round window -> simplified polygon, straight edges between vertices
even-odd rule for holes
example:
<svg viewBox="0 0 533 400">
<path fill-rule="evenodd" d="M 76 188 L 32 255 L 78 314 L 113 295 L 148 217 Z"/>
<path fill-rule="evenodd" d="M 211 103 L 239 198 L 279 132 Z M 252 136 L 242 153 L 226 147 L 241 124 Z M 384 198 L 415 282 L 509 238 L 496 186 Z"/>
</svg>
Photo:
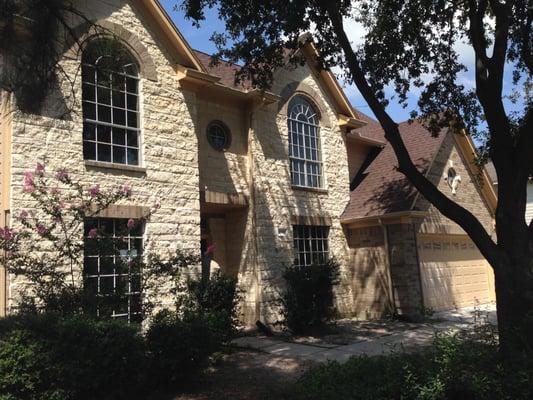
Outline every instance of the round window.
<svg viewBox="0 0 533 400">
<path fill-rule="evenodd" d="M 208 125 L 207 130 L 207 138 L 209 143 L 214 149 L 218 151 L 222 151 L 228 149 L 231 143 L 231 137 L 230 132 L 226 125 L 219 121 L 213 121 Z"/>
</svg>

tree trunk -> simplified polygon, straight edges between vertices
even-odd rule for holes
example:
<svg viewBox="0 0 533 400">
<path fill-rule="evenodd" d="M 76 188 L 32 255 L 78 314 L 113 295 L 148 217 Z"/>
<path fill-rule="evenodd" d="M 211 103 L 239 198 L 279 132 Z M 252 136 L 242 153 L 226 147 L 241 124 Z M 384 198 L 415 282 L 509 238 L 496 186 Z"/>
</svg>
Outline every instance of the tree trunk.
<svg viewBox="0 0 533 400">
<path fill-rule="evenodd" d="M 529 261 L 530 254 L 524 254 L 523 258 L 526 262 L 519 264 L 509 264 L 499 265 L 495 270 L 495 279 L 497 303 L 497 311 L 500 346 L 502 354 L 511 359 L 522 356 L 533 357 L 533 275 L 531 270 L 533 262 Z"/>
</svg>

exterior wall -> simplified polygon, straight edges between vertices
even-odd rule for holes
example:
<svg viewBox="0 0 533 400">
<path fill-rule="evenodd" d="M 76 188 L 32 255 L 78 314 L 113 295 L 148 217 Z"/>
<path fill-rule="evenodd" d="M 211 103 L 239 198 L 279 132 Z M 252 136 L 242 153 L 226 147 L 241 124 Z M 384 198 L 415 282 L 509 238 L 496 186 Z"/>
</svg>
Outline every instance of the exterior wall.
<svg viewBox="0 0 533 400">
<path fill-rule="evenodd" d="M 479 188 L 478 182 L 475 176 L 470 170 L 464 158 L 459 151 L 454 138 L 454 134 L 448 133 L 434 161 L 430 171 L 428 177 L 440 190 L 456 202 L 472 212 L 480 221 L 489 233 L 493 233 L 493 219 L 488 206 Z M 465 234 L 464 230 L 452 221 L 445 217 L 420 194 L 414 208 L 420 210 L 428 211 L 429 215 L 420 227 L 420 233 L 438 233 Z M 454 195 L 445 178 L 449 165 L 450 159 L 453 163 L 453 167 L 457 174 L 461 176 L 461 181 L 457 189 L 457 193 Z"/>
<path fill-rule="evenodd" d="M 256 239 L 257 265 L 252 271 L 248 270 L 244 275 L 253 276 L 254 284 L 262 291 L 253 299 L 248 299 L 248 307 L 254 301 L 262 319 L 267 322 L 275 322 L 279 317 L 277 300 L 283 287 L 281 276 L 283 267 L 293 262 L 293 243 L 291 218 L 298 216 L 313 216 L 330 217 L 332 222 L 329 239 L 330 254 L 336 257 L 341 264 L 341 280 L 349 280 L 346 239 L 340 223 L 340 216 L 349 199 L 349 178 L 345 144 L 342 133 L 336 125 L 330 125 L 329 121 L 336 121 L 337 117 L 328 98 L 307 66 L 303 66 L 295 69 L 279 71 L 276 75 L 272 91 L 282 96 L 282 102 L 261 108 L 254 113 L 252 121 L 251 155 L 253 159 L 251 170 L 253 193 L 253 222 L 257 235 Z M 288 137 L 286 107 L 292 93 L 291 87 L 297 87 L 297 91 L 308 95 L 316 103 L 321 115 L 320 133 L 322 154 L 324 164 L 325 190 L 309 190 L 293 189 L 291 186 L 288 151 Z M 346 304 L 345 297 L 351 297 L 346 285 L 337 294 L 338 305 Z"/>
<path fill-rule="evenodd" d="M 247 163 L 247 133 L 244 123 L 246 114 L 236 106 L 224 104 L 206 99 L 199 99 L 197 103 L 198 115 L 198 122 L 196 128 L 198 137 L 199 155 L 200 189 L 232 194 L 233 193 L 242 193 L 248 196 Z M 214 120 L 220 120 L 228 127 L 231 133 L 231 146 L 226 150 L 221 152 L 212 148 L 208 142 L 206 130 L 209 123 Z"/>
<path fill-rule="evenodd" d="M 350 315 L 363 319 L 371 319 L 380 318 L 388 314 L 392 314 L 393 307 L 391 296 L 390 274 L 384 228 L 378 226 L 365 228 L 349 229 L 348 234 L 348 242 L 350 249 L 349 268 L 350 278 L 340 284 L 350 286 L 344 291 L 352 295 L 343 299 L 346 303 L 342 307 Z"/>
<path fill-rule="evenodd" d="M 350 183 L 355 176 L 358 172 L 371 148 L 360 144 L 348 141 L 347 146 L 348 166 Z"/>
<path fill-rule="evenodd" d="M 74 99 L 68 98 L 70 88 L 66 82 L 62 82 L 61 91 L 51 94 L 44 105 L 41 115 L 27 115 L 17 112 L 13 115 L 12 172 L 12 192 L 10 208 L 12 215 L 18 215 L 22 209 L 31 209 L 35 206 L 22 189 L 23 171 L 33 169 L 36 161 L 45 161 L 48 174 L 62 168 L 68 170 L 72 177 L 88 186 L 98 184 L 102 187 L 117 187 L 126 183 L 133 188 L 133 194 L 129 204 L 148 206 L 160 201 L 161 207 L 146 224 L 145 231 L 149 249 L 162 253 L 173 252 L 177 248 L 199 252 L 200 234 L 198 148 L 194 122 L 197 117 L 195 95 L 180 89 L 174 69 L 164 47 L 147 27 L 150 26 L 136 9 L 123 1 L 101 1 L 79 2 L 78 6 L 85 15 L 95 20 L 103 19 L 123 27 L 131 38 L 141 43 L 147 49 L 143 57 L 152 59 L 156 72 L 156 81 L 142 77 L 140 84 L 141 133 L 142 141 L 142 168 L 130 169 L 112 169 L 87 165 L 83 159 L 82 145 L 81 84 L 78 77 L 75 87 Z M 62 66 L 73 78 L 78 72 L 81 54 L 74 58 L 67 58 L 62 62 Z M 73 100 L 74 111 L 63 116 L 61 105 Z M 21 280 L 11 280 L 9 289 L 12 296 L 16 293 Z"/>
<path fill-rule="evenodd" d="M 423 303 L 422 298 L 419 261 L 417 251 L 417 241 L 416 226 L 412 224 L 403 223 L 405 224 L 395 224 L 387 226 L 387 233 L 388 237 L 390 266 L 393 294 L 396 312 L 399 314 L 413 316 L 419 314 Z"/>
</svg>

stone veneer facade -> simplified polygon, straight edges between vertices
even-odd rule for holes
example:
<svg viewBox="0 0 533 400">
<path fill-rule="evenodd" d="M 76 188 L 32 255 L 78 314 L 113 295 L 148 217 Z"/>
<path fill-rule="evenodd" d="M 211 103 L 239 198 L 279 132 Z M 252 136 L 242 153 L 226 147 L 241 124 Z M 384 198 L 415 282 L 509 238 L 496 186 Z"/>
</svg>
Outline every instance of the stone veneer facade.
<svg viewBox="0 0 533 400">
<path fill-rule="evenodd" d="M 81 83 L 78 78 L 73 97 L 69 98 L 68 82 L 47 98 L 40 115 L 28 115 L 14 109 L 11 131 L 12 138 L 9 213 L 13 216 L 35 207 L 30 197 L 22 191 L 23 172 L 34 168 L 36 161 L 43 161 L 49 174 L 64 167 L 74 179 L 88 186 L 99 184 L 104 188 L 129 184 L 133 189 L 133 197 L 124 205 L 147 207 L 159 202 L 161 207 L 145 224 L 145 235 L 151 251 L 167 255 L 177 249 L 195 253 L 200 253 L 201 219 L 204 213 L 208 218 L 210 237 L 219 247 L 213 259 L 224 271 L 237 276 L 244 291 L 243 320 L 252 325 L 257 318 L 273 323 L 279 316 L 276 300 L 279 293 L 282 267 L 292 262 L 292 222 L 294 218 L 325 217 L 331 222 L 330 252 L 346 266 L 347 246 L 340 222 L 340 216 L 349 198 L 349 182 L 346 147 L 333 105 L 308 66 L 279 71 L 272 92 L 281 96 L 280 102 L 265 106 L 243 107 L 224 98 L 212 98 L 180 84 L 175 68 L 176 60 L 168 52 L 167 44 L 160 41 L 152 25 L 133 3 L 115 0 L 78 2 L 80 11 L 117 35 L 129 48 L 140 64 L 141 160 L 140 167 L 117 167 L 84 161 L 82 147 Z M 293 190 L 290 182 L 286 112 L 287 101 L 296 93 L 306 95 L 317 107 L 321 115 L 320 133 L 326 184 L 324 190 Z M 208 145 L 205 134 L 206 124 L 215 119 L 223 121 L 232 132 L 232 145 L 227 151 L 217 152 Z M 201 195 L 207 191 L 244 196 L 249 206 L 233 209 L 210 205 L 202 210 Z M 68 47 L 61 65 L 72 78 L 79 73 L 81 54 L 75 46 Z M 7 289 L 8 311 L 16 304 L 17 293 L 24 281 L 10 276 Z M 62 117 L 66 104 L 73 105 L 74 112 Z M 86 35 L 84 23 L 76 28 L 81 36 Z M 14 217 L 11 225 L 18 226 Z"/>
<path fill-rule="evenodd" d="M 416 238 L 420 225 L 390 225 L 385 234 L 381 226 L 352 229 L 342 228 L 340 218 L 349 200 L 349 183 L 370 148 L 367 144 L 347 142 L 339 124 L 335 103 L 314 71 L 308 65 L 277 71 L 271 91 L 281 100 L 270 104 L 246 105 L 223 96 L 212 96 L 203 91 L 180 83 L 175 67 L 182 61 L 169 50 L 167 42 L 160 39 L 154 25 L 137 6 L 138 1 L 99 0 L 77 3 L 83 13 L 117 35 L 130 49 L 139 62 L 141 71 L 140 96 L 142 151 L 140 168 L 114 167 L 84 161 L 82 147 L 81 85 L 79 78 L 72 98 L 66 82 L 60 91 L 49 96 L 40 115 L 27 115 L 14 109 L 11 126 L 11 164 L 9 186 L 9 203 L 4 207 L 12 216 L 36 206 L 22 190 L 23 171 L 34 168 L 36 160 L 44 162 L 49 173 L 64 167 L 77 180 L 88 186 L 116 187 L 126 183 L 133 188 L 133 196 L 128 202 L 132 211 L 160 202 L 160 209 L 146 222 L 145 235 L 150 251 L 166 255 L 178 249 L 199 254 L 201 238 L 218 244 L 213 262 L 225 272 L 238 277 L 243 294 L 243 322 L 251 326 L 258 318 L 270 324 L 279 318 L 278 297 L 283 288 L 281 274 L 284 266 L 291 264 L 293 259 L 292 224 L 320 220 L 330 225 L 330 254 L 338 259 L 341 265 L 341 283 L 336 291 L 336 304 L 341 314 L 371 318 L 380 316 L 392 310 L 393 297 L 398 308 L 414 308 L 420 300 Z M 324 190 L 292 189 L 289 168 L 287 120 L 287 103 L 296 94 L 304 95 L 314 104 L 320 115 L 320 134 L 325 184 Z M 228 150 L 221 152 L 211 149 L 206 139 L 206 126 L 212 120 L 222 120 L 231 131 L 232 143 Z M 81 53 L 68 45 L 62 67 L 73 77 L 79 72 Z M 13 307 L 21 280 L 8 277 L 7 310 Z M 211 194 L 240 198 L 240 205 L 229 206 L 207 199 Z M 443 224 L 438 213 L 432 211 L 429 219 L 421 225 L 433 233 L 436 224 Z M 446 148 L 434 164 L 440 167 L 449 157 L 458 158 L 456 151 Z M 70 101 L 75 111 L 62 118 L 63 101 Z M 84 36 L 84 25 L 75 28 Z M 421 207 L 430 207 L 420 199 Z"/>
</svg>

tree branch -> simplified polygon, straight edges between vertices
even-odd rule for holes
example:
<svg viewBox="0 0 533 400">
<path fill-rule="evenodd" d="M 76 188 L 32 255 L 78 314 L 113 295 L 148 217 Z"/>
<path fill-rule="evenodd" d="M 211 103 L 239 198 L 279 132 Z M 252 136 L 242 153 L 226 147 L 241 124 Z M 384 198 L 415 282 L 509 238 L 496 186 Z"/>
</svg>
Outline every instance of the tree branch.
<svg viewBox="0 0 533 400">
<path fill-rule="evenodd" d="M 492 265 L 498 265 L 497 261 L 502 255 L 493 240 L 475 216 L 467 210 L 448 198 L 419 171 L 413 163 L 401 137 L 398 126 L 392 119 L 378 100 L 366 79 L 344 30 L 342 18 L 334 2 L 324 0 L 323 5 L 330 16 L 334 32 L 344 53 L 352 77 L 357 87 L 384 129 L 386 138 L 391 145 L 398 160 L 399 170 L 408 178 L 418 191 L 444 215 L 460 225 L 469 235 L 483 254 Z"/>
</svg>

